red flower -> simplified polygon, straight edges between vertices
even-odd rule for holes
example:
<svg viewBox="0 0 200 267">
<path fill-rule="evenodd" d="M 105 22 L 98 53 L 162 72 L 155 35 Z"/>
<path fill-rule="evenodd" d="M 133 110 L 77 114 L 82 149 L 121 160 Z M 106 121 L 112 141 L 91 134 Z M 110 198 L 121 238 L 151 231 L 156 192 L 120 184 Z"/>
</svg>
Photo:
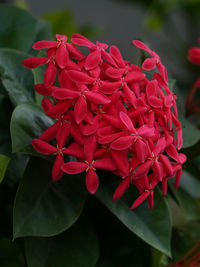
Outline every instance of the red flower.
<svg viewBox="0 0 200 267">
<path fill-rule="evenodd" d="M 67 173 L 70 174 L 75 174 L 80 173 L 84 171 L 86 171 L 86 186 L 88 190 L 91 194 L 95 193 L 98 187 L 99 183 L 98 177 L 96 173 L 96 168 L 104 169 L 105 170 L 114 171 L 116 168 L 114 163 L 109 158 L 105 157 L 99 160 L 94 160 L 94 155 L 96 148 L 96 140 L 94 136 L 92 136 L 87 138 L 85 143 L 84 146 L 84 161 L 80 162 L 68 162 L 62 165 L 62 170 Z"/>
<path fill-rule="evenodd" d="M 93 43 L 80 34 L 74 34 L 71 39 L 72 43 L 67 43 L 67 37 L 63 35 L 56 35 L 57 41 L 39 41 L 33 45 L 33 49 L 46 49 L 47 57 L 33 57 L 23 61 L 23 65 L 29 68 L 34 68 L 40 65 L 46 64 L 47 68 L 44 75 L 44 83 L 35 85 L 35 90 L 44 97 L 42 101 L 42 107 L 46 115 L 56 120 L 54 124 L 43 132 L 38 139 L 34 139 L 32 143 L 34 148 L 41 154 L 56 156 L 52 170 L 52 177 L 55 181 L 61 178 L 64 172 L 68 174 L 75 174 L 86 172 L 86 186 L 89 192 L 94 194 L 99 187 L 99 179 L 95 169 L 108 170 L 121 177 L 121 181 L 114 193 L 113 201 L 117 200 L 123 196 L 129 187 L 133 186 L 139 191 L 139 197 L 133 202 L 131 209 L 137 208 L 146 198 L 150 209 L 152 209 L 154 201 L 153 196 L 155 187 L 161 182 L 163 197 L 167 192 L 167 180 L 175 176 L 175 189 L 179 185 L 182 172 L 182 166 L 186 159 L 185 155 L 177 152 L 182 146 L 182 126 L 178 118 L 176 102 L 176 97 L 168 87 L 168 79 L 166 69 L 163 65 L 159 56 L 140 41 L 132 41 L 136 46 L 149 53 L 150 57 L 144 60 L 141 68 L 123 59 L 120 50 L 115 46 L 111 46 L 107 52 L 108 45 L 100 42 Z M 85 57 L 76 46 L 85 46 L 90 50 Z M 154 70 L 153 79 L 149 79 L 141 70 L 150 71 Z M 197 61 L 197 50 L 191 50 L 190 55 Z M 73 161 L 70 156 L 74 157 Z"/>
</svg>

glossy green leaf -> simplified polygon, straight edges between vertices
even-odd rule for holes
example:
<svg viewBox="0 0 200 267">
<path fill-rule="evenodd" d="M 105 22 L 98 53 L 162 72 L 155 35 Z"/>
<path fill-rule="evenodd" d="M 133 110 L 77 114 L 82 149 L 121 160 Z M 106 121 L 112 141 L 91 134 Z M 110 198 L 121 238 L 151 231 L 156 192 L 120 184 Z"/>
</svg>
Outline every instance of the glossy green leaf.
<svg viewBox="0 0 200 267">
<path fill-rule="evenodd" d="M 25 236 L 53 236 L 63 232 L 71 226 L 76 221 L 80 214 L 84 205 L 85 195 L 84 187 L 82 183 L 83 177 L 76 175 L 71 176 L 69 175 L 64 175 L 62 179 L 56 182 L 52 182 L 51 173 L 52 164 L 44 160 L 32 158 L 29 162 L 23 178 L 20 183 L 16 196 L 13 214 L 13 226 L 14 238 Z"/>
<path fill-rule="evenodd" d="M 23 254 L 22 252 L 17 245 L 13 243 L 12 240 L 5 238 L 0 238 L 0 263 L 1 267 L 24 267 L 25 265 Z"/>
<path fill-rule="evenodd" d="M 33 138 L 38 138 L 44 130 L 45 130 L 53 124 L 53 120 L 46 116 L 42 110 L 38 105 L 34 104 L 22 104 L 18 106 L 17 106 L 14 111 L 11 120 L 11 130 L 12 148 L 13 152 L 20 152 L 30 154 L 39 155 L 33 148 L 31 142 Z"/>
<path fill-rule="evenodd" d="M 146 242 L 152 246 L 163 252 L 168 255 L 170 255 L 170 249 L 171 227 L 171 218 L 168 206 L 167 207 L 166 201 L 162 198 L 160 193 L 156 191 L 155 194 L 155 206 L 153 210 L 148 210 L 146 203 L 144 203 L 134 210 L 130 210 L 130 206 L 124 198 L 116 202 L 112 202 L 112 196 L 114 189 L 110 190 L 102 184 L 100 188 L 97 192 L 97 198 L 118 218 L 128 229 L 134 233 Z M 134 199 L 134 192 L 130 191 L 126 193 L 130 199 Z"/>
<path fill-rule="evenodd" d="M 52 40 L 53 38 L 51 30 L 51 24 L 47 21 L 40 19 L 41 20 L 37 20 L 36 30 L 36 34 L 35 38 L 34 43 L 41 40 Z M 31 50 L 36 52 L 34 53 L 38 53 L 38 50 L 33 50 Z"/>
<path fill-rule="evenodd" d="M 91 267 L 96 266 L 97 261 L 99 252 L 98 249 L 98 241 L 93 227 L 86 218 L 82 218 L 82 217 L 69 229 L 63 233 L 57 236 L 48 238 L 25 238 L 25 248 L 28 265 L 30 267 L 70 267 Z"/>
<path fill-rule="evenodd" d="M 169 264 L 173 264 L 175 263 L 181 258 L 191 249 L 194 247 L 200 238 L 200 226 L 199 222 L 188 222 L 180 227 L 176 228 L 173 230 L 172 241 L 172 258 L 169 262 Z"/>
<path fill-rule="evenodd" d="M 183 148 L 191 147 L 192 146 L 197 143 L 200 139 L 200 131 L 188 120 L 179 112 L 179 119 L 181 122 L 183 126 Z"/>
<path fill-rule="evenodd" d="M 19 50 L 27 52 L 29 51 L 33 43 L 36 36 L 37 30 L 37 20 L 29 13 L 23 9 L 17 7 L 13 5 L 5 4 L 1 4 L 0 7 L 0 47 L 6 48 L 10 48 Z"/>
<path fill-rule="evenodd" d="M 144 267 L 148 266 L 151 260 L 151 247 L 141 239 L 133 233 L 112 213 L 99 201 L 91 198 L 88 202 L 88 206 L 90 206 L 89 215 L 92 219 L 95 226 L 96 231 L 98 235 L 100 251 L 99 259 L 95 267 L 104 267 L 125 266 Z M 141 250 L 144 256 L 146 257 L 141 257 Z"/>
<path fill-rule="evenodd" d="M 6 170 L 10 161 L 10 158 L 4 155 L 1 155 L 0 153 L 0 183 L 1 183 L 5 175 Z"/>
<path fill-rule="evenodd" d="M 183 138 L 183 148 L 187 148 L 192 146 L 196 144 L 200 139 L 200 132 L 196 127 L 196 126 L 191 123 L 185 116 L 185 108 L 184 106 L 185 100 L 183 96 L 183 92 L 176 86 L 174 88 L 174 92 L 177 96 L 178 117 L 178 118 L 182 124 Z"/>
<path fill-rule="evenodd" d="M 5 48 L 1 48 L 0 51 L 0 74 L 2 82 L 14 106 L 25 102 L 33 102 L 34 100 L 34 91 L 33 87 L 34 85 L 33 80 L 33 76 L 31 70 L 28 69 L 23 66 L 22 66 L 21 62 L 25 59 L 29 57 L 29 55 L 23 52 L 15 50 Z"/>
<path fill-rule="evenodd" d="M 191 196 L 195 198 L 200 198 L 200 181 L 187 171 L 183 171 L 181 178 L 180 186 Z"/>
<path fill-rule="evenodd" d="M 180 188 L 179 187 L 176 191 L 174 188 L 173 184 L 171 183 L 169 183 L 171 189 L 173 194 L 177 201 L 185 216 L 185 217 L 188 221 L 193 220 L 199 220 L 200 218 L 200 202 L 189 195 L 184 189 Z"/>
<path fill-rule="evenodd" d="M 4 183 L 11 187 L 18 185 L 19 181 L 23 176 L 25 170 L 29 160 L 29 157 L 30 156 L 19 153 L 12 153 L 10 161 L 7 169 L 6 172 L 4 180 Z"/>
<path fill-rule="evenodd" d="M 43 65 L 38 67 L 37 68 L 32 70 L 33 72 L 34 80 L 34 84 L 44 83 L 44 73 L 46 69 L 46 67 L 47 66 Z M 39 94 L 35 91 L 35 93 L 36 103 L 40 106 L 41 106 L 41 102 L 43 98 L 43 96 Z"/>
<path fill-rule="evenodd" d="M 68 9 L 60 9 L 62 10 L 58 10 L 49 12 L 48 13 L 43 15 L 43 18 L 51 23 L 52 31 L 54 35 L 57 34 L 65 34 L 69 37 L 74 33 L 78 32 L 77 31 L 77 28 L 72 14 L 70 10 Z"/>
</svg>

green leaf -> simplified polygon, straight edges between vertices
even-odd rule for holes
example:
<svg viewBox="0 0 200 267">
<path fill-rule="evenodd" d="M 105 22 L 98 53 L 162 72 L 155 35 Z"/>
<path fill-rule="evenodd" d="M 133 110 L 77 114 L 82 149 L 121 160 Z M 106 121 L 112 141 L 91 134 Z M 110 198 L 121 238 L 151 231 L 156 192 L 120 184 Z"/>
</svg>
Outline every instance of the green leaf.
<svg viewBox="0 0 200 267">
<path fill-rule="evenodd" d="M 185 224 L 180 227 L 176 228 L 173 230 L 172 239 L 172 258 L 169 264 L 173 264 L 175 263 L 186 254 L 189 250 L 193 248 L 200 238 L 200 226 L 199 222 L 196 222 L 192 221 L 194 222 L 189 222 Z"/>
<path fill-rule="evenodd" d="M 39 19 L 41 20 L 37 20 L 36 30 L 37 32 L 34 42 L 36 42 L 42 40 L 52 40 L 53 38 L 51 30 L 51 24 L 49 22 Z M 37 54 L 37 51 L 36 52 Z"/>
<path fill-rule="evenodd" d="M 196 144 L 200 139 L 200 132 L 196 127 L 196 126 L 191 123 L 185 116 L 185 106 L 184 108 L 185 99 L 184 99 L 182 91 L 176 86 L 175 85 L 174 90 L 175 94 L 178 96 L 177 100 L 178 114 L 178 118 L 182 124 L 183 128 L 182 130 L 183 132 L 183 148 L 191 147 L 192 146 Z"/>
<path fill-rule="evenodd" d="M 99 239 L 100 252 L 99 259 L 95 267 L 104 267 L 125 266 L 144 267 L 149 266 L 151 259 L 151 247 L 141 239 L 133 233 L 113 214 L 99 201 L 95 199 L 91 198 L 88 202 L 89 210 L 89 215 L 92 219 L 94 223 Z M 141 257 L 141 250 L 144 256 L 146 257 Z"/>
<path fill-rule="evenodd" d="M 200 139 L 200 131 L 188 120 L 183 116 L 181 112 L 179 112 L 179 119 L 181 122 L 183 126 L 183 148 L 191 147 L 192 146 L 197 143 Z"/>
<path fill-rule="evenodd" d="M 183 173 L 181 177 L 180 187 L 181 187 L 191 196 L 195 198 L 200 198 L 200 181 L 187 171 L 183 171 Z"/>
<path fill-rule="evenodd" d="M 173 194 L 177 201 L 179 205 L 185 216 L 185 217 L 188 221 L 193 220 L 199 220 L 200 218 L 200 203 L 195 199 L 190 196 L 184 189 L 180 188 L 177 189 L 179 190 L 175 190 L 173 184 L 169 182 L 169 184 Z"/>
<path fill-rule="evenodd" d="M 34 78 L 34 84 L 44 83 L 44 73 L 46 69 L 46 67 L 47 66 L 43 65 L 38 67 L 37 68 L 32 70 Z M 35 91 L 35 93 L 36 103 L 40 106 L 41 106 L 41 102 L 43 98 L 43 96 L 39 94 Z"/>
<path fill-rule="evenodd" d="M 82 218 L 82 217 L 69 229 L 63 233 L 57 236 L 48 238 L 25 238 L 25 248 L 28 265 L 30 267 L 70 267 L 91 267 L 96 266 L 97 261 L 99 252 L 98 249 L 98 241 L 95 233 L 93 227 L 86 218 Z"/>
<path fill-rule="evenodd" d="M 29 55 L 23 52 L 5 48 L 6 49 L 2 48 L 0 50 L 0 72 L 2 83 L 4 86 L 14 106 L 25 102 L 33 102 L 34 100 L 34 91 L 33 87 L 34 85 L 33 80 L 33 76 L 31 70 L 28 69 L 23 66 L 22 66 L 21 62 L 25 59 L 29 57 Z"/>
<path fill-rule="evenodd" d="M 10 161 L 10 158 L 4 155 L 1 155 L 0 153 L 0 183 L 1 183 L 3 179 L 7 168 Z"/>
<path fill-rule="evenodd" d="M 29 160 L 29 156 L 19 153 L 12 153 L 9 165 L 6 171 L 4 182 L 4 183 L 10 187 L 12 187 L 18 185 L 19 181 L 23 176 L 24 172 Z"/>
<path fill-rule="evenodd" d="M 84 187 L 81 182 L 84 179 L 78 175 L 68 176 L 70 175 L 64 175 L 62 179 L 57 182 L 53 182 L 51 178 L 51 172 L 52 164 L 44 160 L 32 158 L 29 162 L 23 178 L 19 186 L 14 204 L 13 219 L 13 225 L 14 238 L 26 236 L 53 236 L 63 232 L 71 226 L 76 221 L 80 214 L 84 205 L 85 195 Z"/>
<path fill-rule="evenodd" d="M 33 43 L 36 36 L 37 30 L 37 21 L 31 14 L 24 10 L 13 5 L 5 4 L 1 4 L 0 7 L 0 47 L 3 48 L 10 48 L 19 50 L 27 52 L 29 51 Z"/>
<path fill-rule="evenodd" d="M 144 203 L 134 210 L 132 211 L 130 210 L 130 206 L 124 198 L 116 202 L 112 202 L 112 191 L 103 185 L 102 184 L 99 190 L 98 190 L 96 195 L 99 200 L 130 230 L 146 242 L 152 246 L 163 252 L 168 255 L 170 255 L 170 251 L 171 225 L 171 218 L 168 206 L 167 207 L 166 201 L 162 198 L 160 193 L 156 191 L 155 194 L 155 206 L 153 210 L 148 210 L 146 203 Z M 134 194 L 131 190 L 126 193 L 130 199 L 134 199 Z"/>
<path fill-rule="evenodd" d="M 31 142 L 33 138 L 38 138 L 44 130 L 45 130 L 53 124 L 53 120 L 46 116 L 42 110 L 38 105 L 34 104 L 22 104 L 18 106 L 17 106 L 14 111 L 11 120 L 11 130 L 12 148 L 13 152 L 20 152 L 30 154 L 39 155 L 33 148 Z"/>
<path fill-rule="evenodd" d="M 24 259 L 22 252 L 17 245 L 13 243 L 10 239 L 4 238 L 0 238 L 0 261 L 1 267 L 23 267 L 25 266 Z"/>
<path fill-rule="evenodd" d="M 54 35 L 57 34 L 66 34 L 69 38 L 72 34 L 77 32 L 77 28 L 72 14 L 70 10 L 68 9 L 63 9 L 59 10 L 53 11 L 43 15 L 43 18 L 51 23 L 52 31 Z"/>
</svg>

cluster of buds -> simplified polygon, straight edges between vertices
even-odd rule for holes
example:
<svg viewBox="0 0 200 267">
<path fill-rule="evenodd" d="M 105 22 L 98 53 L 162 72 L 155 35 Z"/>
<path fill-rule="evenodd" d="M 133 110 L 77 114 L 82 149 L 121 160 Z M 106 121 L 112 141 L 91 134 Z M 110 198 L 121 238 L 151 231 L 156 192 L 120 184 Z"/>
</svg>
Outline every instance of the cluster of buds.
<svg viewBox="0 0 200 267">
<path fill-rule="evenodd" d="M 119 200 L 132 183 L 138 190 L 140 195 L 134 202 L 131 209 L 135 208 L 147 198 L 149 209 L 153 208 L 153 193 L 156 186 L 161 183 L 164 197 L 167 191 L 167 180 L 175 176 L 175 187 L 178 187 L 182 172 L 182 165 L 186 160 L 185 155 L 178 152 L 182 146 L 182 129 L 181 124 L 177 117 L 176 97 L 168 86 L 168 79 L 166 70 L 157 54 L 140 41 L 133 41 L 134 45 L 150 55 L 144 61 L 141 68 L 124 60 L 117 46 L 111 46 L 108 53 L 108 45 L 100 42 L 93 43 L 86 38 L 79 34 L 74 34 L 69 44 L 65 35 L 56 35 L 57 41 L 39 41 L 33 45 L 33 49 L 46 49 L 46 57 L 32 57 L 23 61 L 24 66 L 31 69 L 43 64 L 47 65 L 44 75 L 44 84 L 35 84 L 35 90 L 43 96 L 42 107 L 45 113 L 55 120 L 55 124 L 43 132 L 39 138 L 32 141 L 33 146 L 39 153 L 56 156 L 52 171 L 52 178 L 55 182 L 62 177 L 63 173 L 74 174 L 86 172 L 86 186 L 91 195 L 95 193 L 99 185 L 99 180 L 96 170 L 101 169 L 110 171 L 122 178 L 114 193 L 113 200 Z M 89 48 L 86 57 L 76 46 Z M 155 71 L 150 80 L 142 71 Z"/>
</svg>

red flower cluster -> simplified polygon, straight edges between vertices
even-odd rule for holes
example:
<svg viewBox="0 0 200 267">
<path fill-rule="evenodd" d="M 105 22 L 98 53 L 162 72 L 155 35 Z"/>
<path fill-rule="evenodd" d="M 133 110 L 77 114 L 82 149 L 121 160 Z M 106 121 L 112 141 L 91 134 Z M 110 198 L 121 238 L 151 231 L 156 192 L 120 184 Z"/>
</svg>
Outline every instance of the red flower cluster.
<svg viewBox="0 0 200 267">
<path fill-rule="evenodd" d="M 135 208 L 147 198 L 150 210 L 153 206 L 153 191 L 156 185 L 161 183 L 164 196 L 167 191 L 167 180 L 175 176 L 176 189 L 179 184 L 182 171 L 182 165 L 186 160 L 185 154 L 178 153 L 182 145 L 182 128 L 177 116 L 176 96 L 170 90 L 168 86 L 168 79 L 166 70 L 157 54 L 140 41 L 133 41 L 134 45 L 149 53 L 150 57 L 145 60 L 141 68 L 123 59 L 119 49 L 112 45 L 107 53 L 108 45 L 100 42 L 93 43 L 86 38 L 78 34 L 74 34 L 71 39 L 71 43 L 67 43 L 67 37 L 63 35 L 56 35 L 57 41 L 39 41 L 33 45 L 33 49 L 46 49 L 47 57 L 32 57 L 23 61 L 23 65 L 31 69 L 43 64 L 48 65 L 44 74 L 44 84 L 36 84 L 35 89 L 39 94 L 43 95 L 42 108 L 47 115 L 56 120 L 55 124 L 45 131 L 39 138 L 32 141 L 33 147 L 42 154 L 55 155 L 56 157 L 52 170 L 52 177 L 54 181 L 60 179 L 63 173 L 74 174 L 86 172 L 86 187 L 91 194 L 95 193 L 99 185 L 99 179 L 95 169 L 102 169 L 111 171 L 120 176 L 122 180 L 114 194 L 113 200 L 118 200 L 125 192 L 132 183 L 139 191 L 140 195 L 133 204 L 131 209 Z M 153 77 L 150 81 L 141 70 L 150 71 L 155 70 Z M 76 46 L 83 46 L 89 49 L 88 55 L 84 56 Z M 75 157 L 74 161 L 64 162 L 65 155 Z"/>
</svg>

